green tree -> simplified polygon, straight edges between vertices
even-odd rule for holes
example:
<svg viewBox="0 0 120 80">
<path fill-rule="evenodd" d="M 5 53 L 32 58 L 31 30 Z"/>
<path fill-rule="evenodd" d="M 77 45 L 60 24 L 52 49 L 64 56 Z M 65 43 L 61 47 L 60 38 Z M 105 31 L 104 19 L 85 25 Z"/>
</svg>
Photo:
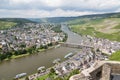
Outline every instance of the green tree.
<svg viewBox="0 0 120 80">
<path fill-rule="evenodd" d="M 46 45 L 45 44 L 44 49 L 48 49 L 48 46 Z"/>
<path fill-rule="evenodd" d="M 54 79 L 54 75 L 56 75 L 55 70 L 52 68 L 51 68 L 49 73 L 48 76 L 53 79 Z"/>
<path fill-rule="evenodd" d="M 11 58 L 12 54 L 12 52 L 10 51 L 8 52 L 6 52 L 7 58 Z"/>
<path fill-rule="evenodd" d="M 28 75 L 25 79 L 25 80 L 29 80 L 29 79 Z"/>
<path fill-rule="evenodd" d="M 55 72 L 54 68 L 52 68 L 51 67 L 50 72 L 54 74 Z"/>
<path fill-rule="evenodd" d="M 33 49 L 32 48 L 28 48 L 27 51 L 30 55 L 31 54 L 33 53 Z"/>
<path fill-rule="evenodd" d="M 7 58 L 7 55 L 5 54 L 0 54 L 0 60 L 2 61 Z"/>
<path fill-rule="evenodd" d="M 51 43 L 49 43 L 48 46 L 53 46 L 53 44 Z"/>
<path fill-rule="evenodd" d="M 21 44 L 20 46 L 21 48 L 25 48 L 26 46 L 26 44 Z"/>
</svg>

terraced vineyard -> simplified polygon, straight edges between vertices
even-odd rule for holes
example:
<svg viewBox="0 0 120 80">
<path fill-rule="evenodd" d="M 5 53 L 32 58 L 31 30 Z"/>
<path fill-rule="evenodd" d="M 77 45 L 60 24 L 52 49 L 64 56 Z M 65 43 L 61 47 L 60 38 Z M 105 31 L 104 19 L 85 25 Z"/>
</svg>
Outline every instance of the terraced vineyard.
<svg viewBox="0 0 120 80">
<path fill-rule="evenodd" d="M 74 21 L 72 21 L 68 23 L 72 25 L 70 26 L 72 31 L 73 31 L 79 34 L 89 35 L 97 37 L 109 39 L 115 41 L 120 41 L 120 18 L 113 18 L 99 19 L 94 19 L 87 18 L 83 19 L 79 19 Z"/>
</svg>

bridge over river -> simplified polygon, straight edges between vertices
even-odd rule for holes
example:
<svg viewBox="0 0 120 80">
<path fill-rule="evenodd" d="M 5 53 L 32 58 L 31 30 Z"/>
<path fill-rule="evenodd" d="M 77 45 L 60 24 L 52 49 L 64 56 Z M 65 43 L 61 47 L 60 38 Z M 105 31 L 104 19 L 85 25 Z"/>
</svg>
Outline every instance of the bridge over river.
<svg viewBox="0 0 120 80">
<path fill-rule="evenodd" d="M 60 45 L 64 47 L 74 48 L 78 48 L 79 49 L 80 48 L 81 49 L 85 47 L 86 48 L 94 48 L 91 46 L 78 44 L 65 43 L 64 43 Z"/>
</svg>

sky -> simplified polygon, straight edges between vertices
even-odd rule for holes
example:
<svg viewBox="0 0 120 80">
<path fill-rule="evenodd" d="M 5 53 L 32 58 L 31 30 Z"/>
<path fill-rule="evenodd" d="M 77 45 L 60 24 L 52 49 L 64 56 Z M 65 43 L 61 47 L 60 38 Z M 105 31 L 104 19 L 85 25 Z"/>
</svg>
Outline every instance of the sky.
<svg viewBox="0 0 120 80">
<path fill-rule="evenodd" d="M 34 18 L 51 17 L 63 17 L 78 16 L 92 14 L 99 14 L 104 13 L 119 12 L 120 10 L 120 0 L 0 0 L 0 18 L 9 18 L 7 17 L 13 18 L 17 18 L 15 17 L 22 18 Z"/>
</svg>

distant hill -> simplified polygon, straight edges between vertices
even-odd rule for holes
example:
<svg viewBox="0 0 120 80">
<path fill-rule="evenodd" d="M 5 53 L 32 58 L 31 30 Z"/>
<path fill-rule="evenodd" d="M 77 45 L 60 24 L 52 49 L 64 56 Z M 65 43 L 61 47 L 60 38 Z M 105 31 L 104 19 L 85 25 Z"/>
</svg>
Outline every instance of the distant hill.
<svg viewBox="0 0 120 80">
<path fill-rule="evenodd" d="M 30 20 L 41 23 L 57 23 L 66 22 L 67 21 L 76 19 L 78 17 L 53 17 L 49 18 L 32 18 L 28 19 Z"/>
<path fill-rule="evenodd" d="M 86 15 L 82 16 L 70 17 L 58 17 L 44 18 L 30 18 L 29 20 L 41 23 L 47 23 L 45 22 L 50 23 L 60 23 L 67 22 L 78 19 L 82 19 L 87 18 L 91 19 L 102 18 L 115 17 L 120 17 L 120 13 L 106 13 L 104 14 L 100 14 Z"/>
<path fill-rule="evenodd" d="M 35 22 L 28 19 L 22 18 L 0 18 L 0 22 L 1 21 L 13 22 L 18 23 L 35 23 Z"/>
<path fill-rule="evenodd" d="M 44 23 L 44 21 L 43 21 L 39 18 L 27 18 L 28 20 L 39 23 Z"/>
</svg>

